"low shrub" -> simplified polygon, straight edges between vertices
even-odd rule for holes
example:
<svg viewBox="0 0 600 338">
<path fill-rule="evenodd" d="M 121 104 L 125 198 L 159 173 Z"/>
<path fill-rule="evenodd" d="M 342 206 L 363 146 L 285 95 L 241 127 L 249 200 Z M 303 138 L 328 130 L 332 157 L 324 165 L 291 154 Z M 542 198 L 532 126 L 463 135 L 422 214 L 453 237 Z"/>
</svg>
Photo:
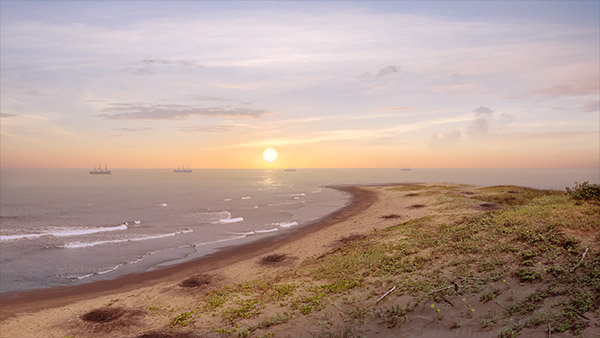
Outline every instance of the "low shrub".
<svg viewBox="0 0 600 338">
<path fill-rule="evenodd" d="M 596 201 L 600 202 L 600 185 L 596 184 L 590 184 L 586 181 L 582 183 L 575 182 L 575 187 L 571 188 L 567 187 L 566 190 L 571 197 L 576 200 Z"/>
</svg>

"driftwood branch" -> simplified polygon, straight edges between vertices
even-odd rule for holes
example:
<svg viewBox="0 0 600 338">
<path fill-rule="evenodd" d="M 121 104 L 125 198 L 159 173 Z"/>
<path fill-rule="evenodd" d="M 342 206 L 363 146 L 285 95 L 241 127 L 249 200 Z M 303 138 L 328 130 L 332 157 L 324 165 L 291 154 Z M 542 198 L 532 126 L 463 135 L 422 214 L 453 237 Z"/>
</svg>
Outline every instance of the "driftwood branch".
<svg viewBox="0 0 600 338">
<path fill-rule="evenodd" d="M 581 258 L 576 265 L 575 265 L 569 270 L 571 273 L 575 271 L 582 263 L 588 252 L 589 248 L 586 248 Z"/>
<path fill-rule="evenodd" d="M 396 288 L 396 286 L 394 286 L 389 290 L 376 301 L 375 304 L 379 303 L 381 301 L 394 291 Z"/>
<path fill-rule="evenodd" d="M 577 310 L 576 309 L 572 309 L 576 314 L 583 318 L 587 320 L 591 320 L 590 319 Z"/>
<path fill-rule="evenodd" d="M 551 338 L 551 326 L 549 322 L 548 323 L 548 338 Z"/>
</svg>

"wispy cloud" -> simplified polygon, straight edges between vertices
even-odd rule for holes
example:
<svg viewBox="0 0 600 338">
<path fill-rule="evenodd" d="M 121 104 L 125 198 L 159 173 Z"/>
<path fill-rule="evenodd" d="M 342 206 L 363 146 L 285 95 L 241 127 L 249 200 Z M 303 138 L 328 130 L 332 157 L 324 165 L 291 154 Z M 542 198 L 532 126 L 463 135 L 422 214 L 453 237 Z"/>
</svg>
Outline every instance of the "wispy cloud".
<svg viewBox="0 0 600 338">
<path fill-rule="evenodd" d="M 16 117 L 21 115 L 16 114 L 2 113 L 1 113 L 0 112 L 0 117 L 5 118 L 12 117 Z"/>
<path fill-rule="evenodd" d="M 249 105 L 252 103 L 245 101 L 239 101 L 227 98 L 215 96 L 199 95 L 192 95 L 190 98 L 194 100 L 201 101 L 225 102 L 235 103 L 246 104 L 244 105 Z"/>
<path fill-rule="evenodd" d="M 183 60 L 157 59 L 145 59 L 140 61 L 139 61 L 135 67 L 127 67 L 122 69 L 122 71 L 136 75 L 148 75 L 155 74 L 154 66 L 170 66 L 170 65 L 187 67 L 194 68 L 202 68 L 203 66 L 193 61 Z"/>
<path fill-rule="evenodd" d="M 455 83 L 453 84 L 446 85 L 434 86 L 431 90 L 434 92 L 455 91 L 457 90 L 468 89 L 472 89 L 475 85 L 476 84 L 468 83 Z"/>
<path fill-rule="evenodd" d="M 99 114 L 94 116 L 110 120 L 140 119 L 147 120 L 175 120 L 184 119 L 195 116 L 216 117 L 243 118 L 258 118 L 270 112 L 262 110 L 254 110 L 243 108 L 204 107 L 199 107 L 188 105 L 179 105 L 175 104 L 161 105 L 152 105 L 121 103 L 113 103 L 110 107 L 103 110 L 106 114 Z"/>
<path fill-rule="evenodd" d="M 593 95 L 597 96 L 600 91 L 600 85 L 597 78 L 594 79 L 584 80 L 573 83 L 562 84 L 541 89 L 535 93 L 546 96 L 555 97 L 559 97 L 563 96 L 572 97 Z"/>
<path fill-rule="evenodd" d="M 130 73 L 136 75 L 148 75 L 155 74 L 153 73 L 155 72 L 148 68 L 141 68 L 127 67 L 122 69 L 123 72 Z"/>
<path fill-rule="evenodd" d="M 202 66 L 193 61 L 181 60 L 158 59 L 157 59 L 145 59 L 141 61 L 141 63 L 147 65 L 179 65 L 187 67 L 194 67 L 201 68 Z"/>
<path fill-rule="evenodd" d="M 231 125 L 211 125 L 209 126 L 181 126 L 177 127 L 178 130 L 184 132 L 200 132 L 217 133 L 229 131 L 235 128 Z"/>
<path fill-rule="evenodd" d="M 147 127 L 145 128 L 115 128 L 114 130 L 120 131 L 131 132 L 138 132 L 151 130 L 153 128 Z"/>
<path fill-rule="evenodd" d="M 489 129 L 489 125 L 488 118 L 492 117 L 494 110 L 484 106 L 480 106 L 472 111 L 475 113 L 475 119 L 468 125 L 467 133 L 473 135 L 484 135 L 488 133 Z"/>
<path fill-rule="evenodd" d="M 292 138 L 276 138 L 262 139 L 231 145 L 234 146 L 248 147 L 274 145 L 289 145 L 337 141 L 374 140 L 391 135 L 395 135 L 405 133 L 438 125 L 450 124 L 467 121 L 473 119 L 469 116 L 462 115 L 450 118 L 438 118 L 410 123 L 401 123 L 392 126 L 381 128 L 376 128 L 332 130 L 311 133 L 309 136 Z M 451 134 L 445 136 L 451 138 Z M 362 116 L 356 119 L 362 119 Z"/>
<path fill-rule="evenodd" d="M 389 66 L 383 68 L 378 71 L 377 76 L 378 77 L 387 76 L 392 74 L 397 73 L 401 70 L 400 69 L 398 66 L 393 65 L 389 65 Z"/>
<path fill-rule="evenodd" d="M 581 106 L 581 112 L 599 112 L 600 110 L 600 100 L 593 100 Z"/>
<path fill-rule="evenodd" d="M 487 118 L 485 118 L 481 117 L 474 120 L 468 127 L 467 132 L 468 134 L 477 135 L 482 135 L 486 134 L 489 130 L 489 124 Z"/>
<path fill-rule="evenodd" d="M 379 110 L 392 111 L 401 111 L 414 110 L 417 108 L 415 107 L 406 106 L 403 106 L 399 107 L 385 107 L 379 108 Z"/>
<path fill-rule="evenodd" d="M 375 77 L 382 77 L 391 75 L 395 73 L 397 73 L 402 69 L 398 66 L 394 65 L 390 65 L 379 69 L 376 73 Z M 371 72 L 367 71 L 363 73 L 358 77 L 364 78 L 368 78 L 372 76 Z"/>
<path fill-rule="evenodd" d="M 437 133 L 432 135 L 430 141 L 430 145 L 433 146 L 438 147 L 442 147 L 451 145 L 455 144 L 459 141 L 461 137 L 461 133 L 457 130 L 452 130 L 452 131 L 444 133 L 438 134 Z"/>
<path fill-rule="evenodd" d="M 472 111 L 476 113 L 476 116 L 484 116 L 488 117 L 492 116 L 494 111 L 493 110 L 489 108 L 484 106 L 481 106 L 477 108 Z"/>
</svg>

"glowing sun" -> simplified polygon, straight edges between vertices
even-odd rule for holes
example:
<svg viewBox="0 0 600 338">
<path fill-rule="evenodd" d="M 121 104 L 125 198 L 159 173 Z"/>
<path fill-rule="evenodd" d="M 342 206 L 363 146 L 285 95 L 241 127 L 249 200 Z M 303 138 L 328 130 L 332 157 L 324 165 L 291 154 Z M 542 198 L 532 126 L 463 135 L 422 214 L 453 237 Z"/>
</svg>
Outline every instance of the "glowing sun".
<svg viewBox="0 0 600 338">
<path fill-rule="evenodd" d="M 273 148 L 268 148 L 264 150 L 263 155 L 264 160 L 268 162 L 272 162 L 276 160 L 278 157 L 278 152 Z"/>
</svg>

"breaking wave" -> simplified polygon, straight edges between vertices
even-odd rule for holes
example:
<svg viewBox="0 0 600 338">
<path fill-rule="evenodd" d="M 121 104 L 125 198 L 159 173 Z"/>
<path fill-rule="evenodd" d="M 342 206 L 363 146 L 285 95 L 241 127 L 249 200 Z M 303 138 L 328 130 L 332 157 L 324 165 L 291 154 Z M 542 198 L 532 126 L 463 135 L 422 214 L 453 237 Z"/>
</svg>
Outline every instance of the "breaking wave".
<svg viewBox="0 0 600 338">
<path fill-rule="evenodd" d="M 226 224 L 235 223 L 244 221 L 244 218 L 242 217 L 237 217 L 235 218 L 229 218 L 221 219 L 217 222 L 213 222 L 213 223 Z"/>
<path fill-rule="evenodd" d="M 153 235 L 138 237 L 122 239 L 109 240 L 88 242 L 71 242 L 63 245 L 57 247 L 64 248 L 79 248 L 92 247 L 100 245 L 117 243 L 130 242 L 135 242 L 170 237 L 182 234 L 193 232 L 192 228 L 185 230 L 176 232 L 163 234 Z"/>
<path fill-rule="evenodd" d="M 290 227 L 298 225 L 299 224 L 295 221 L 290 221 L 292 222 L 284 222 L 272 223 L 272 225 L 276 225 L 281 227 L 284 228 Z"/>
<path fill-rule="evenodd" d="M 232 218 L 232 214 L 227 211 L 220 211 L 216 212 L 207 212 L 193 213 L 182 216 L 185 218 L 190 219 L 198 223 L 222 224 L 235 223 L 244 221 L 244 217 L 238 217 Z"/>
<path fill-rule="evenodd" d="M 126 223 L 124 223 L 117 226 L 107 227 L 75 228 L 60 228 L 50 229 L 42 232 L 36 233 L 30 233 L 7 235 L 0 235 L 0 241 L 9 241 L 27 239 L 32 239 L 41 237 L 45 236 L 62 237 L 69 237 L 86 235 L 103 232 L 118 231 L 129 229 Z"/>
</svg>

